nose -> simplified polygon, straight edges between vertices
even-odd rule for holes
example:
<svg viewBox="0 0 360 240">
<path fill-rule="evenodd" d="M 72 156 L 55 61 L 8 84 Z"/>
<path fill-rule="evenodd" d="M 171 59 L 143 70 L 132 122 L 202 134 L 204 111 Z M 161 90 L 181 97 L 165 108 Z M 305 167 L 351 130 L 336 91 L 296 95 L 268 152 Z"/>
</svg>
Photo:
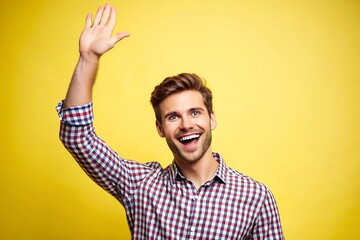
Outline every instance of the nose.
<svg viewBox="0 0 360 240">
<path fill-rule="evenodd" d="M 181 130 L 185 130 L 192 129 L 193 127 L 193 123 L 191 119 L 187 117 L 182 117 L 181 119 L 180 128 Z"/>
</svg>

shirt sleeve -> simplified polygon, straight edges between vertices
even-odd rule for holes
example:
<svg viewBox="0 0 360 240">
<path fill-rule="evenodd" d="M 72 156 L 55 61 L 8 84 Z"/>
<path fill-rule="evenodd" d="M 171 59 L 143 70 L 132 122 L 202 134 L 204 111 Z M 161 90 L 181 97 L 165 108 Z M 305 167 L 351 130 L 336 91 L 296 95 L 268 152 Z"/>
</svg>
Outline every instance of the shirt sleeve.
<svg viewBox="0 0 360 240">
<path fill-rule="evenodd" d="M 257 240 L 261 240 L 265 239 L 270 240 L 281 240 L 285 239 L 282 229 L 279 213 L 275 199 L 273 195 L 270 190 L 266 188 L 267 189 L 265 198 L 260 210 L 255 226 L 251 240 L 252 239 Z"/>
<path fill-rule="evenodd" d="M 60 128 L 59 137 L 64 146 L 70 153 L 89 177 L 101 187 L 115 197 L 123 204 L 134 194 L 141 182 L 150 172 L 155 171 L 147 164 L 141 164 L 134 161 L 123 159 L 105 143 L 102 139 L 98 137 L 93 126 L 93 104 L 91 103 L 82 106 L 78 106 L 64 109 L 61 101 L 56 108 L 60 121 Z"/>
</svg>

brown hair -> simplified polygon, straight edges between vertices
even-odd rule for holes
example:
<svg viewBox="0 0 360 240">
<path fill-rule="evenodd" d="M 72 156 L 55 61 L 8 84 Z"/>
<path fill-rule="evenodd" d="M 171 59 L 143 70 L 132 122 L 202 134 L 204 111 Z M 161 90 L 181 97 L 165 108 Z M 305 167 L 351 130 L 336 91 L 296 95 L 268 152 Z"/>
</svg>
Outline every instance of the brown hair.
<svg viewBox="0 0 360 240">
<path fill-rule="evenodd" d="M 212 94 L 210 89 L 206 85 L 206 81 L 195 74 L 187 73 L 182 73 L 168 78 L 166 78 L 157 86 L 155 88 L 151 94 L 151 98 L 150 101 L 154 110 L 157 122 L 161 123 L 161 119 L 159 106 L 162 101 L 167 97 L 175 93 L 178 93 L 187 90 L 195 90 L 200 92 L 203 97 L 205 106 L 206 106 L 209 116 L 213 111 L 212 98 Z"/>
</svg>

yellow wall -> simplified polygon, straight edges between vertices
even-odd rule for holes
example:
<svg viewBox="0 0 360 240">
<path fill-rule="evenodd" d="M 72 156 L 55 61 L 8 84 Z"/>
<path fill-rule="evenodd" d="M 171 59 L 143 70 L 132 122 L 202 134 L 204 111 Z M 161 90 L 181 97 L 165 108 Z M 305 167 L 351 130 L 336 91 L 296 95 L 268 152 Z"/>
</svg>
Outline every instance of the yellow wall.
<svg viewBox="0 0 360 240">
<path fill-rule="evenodd" d="M 359 239 L 360 165 L 360 86 L 359 82 L 360 6 L 359 1 L 271 1 L 159 0 L 155 1 L 124 0 L 112 2 L 118 9 L 119 20 L 116 30 L 127 30 L 133 34 L 103 58 L 94 96 L 97 132 L 122 156 L 143 162 L 157 160 L 165 166 L 171 162 L 171 155 L 164 140 L 158 137 L 154 125 L 154 117 L 149 102 L 149 95 L 155 85 L 166 76 L 184 72 L 195 72 L 207 79 L 214 93 L 218 127 L 214 132 L 213 150 L 220 152 L 230 166 L 267 184 L 275 194 L 280 209 L 284 230 L 288 239 Z M 58 1 L 38 0 L 34 1 L 1 1 L 0 72 L 1 76 L 0 105 L 1 109 L 0 220 L 0 239 L 128 239 L 129 234 L 123 209 L 117 201 L 89 180 L 62 146 L 57 137 L 59 124 L 54 108 L 55 104 L 64 97 L 77 57 L 77 40 L 87 12 L 94 12 L 102 1 L 88 1 L 72 0 Z"/>
</svg>

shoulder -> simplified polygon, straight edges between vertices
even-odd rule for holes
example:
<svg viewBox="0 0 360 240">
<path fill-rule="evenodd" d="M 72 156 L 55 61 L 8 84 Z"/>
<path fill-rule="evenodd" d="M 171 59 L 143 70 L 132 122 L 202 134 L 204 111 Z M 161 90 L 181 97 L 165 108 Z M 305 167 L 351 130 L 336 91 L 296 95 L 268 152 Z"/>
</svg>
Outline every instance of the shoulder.
<svg viewBox="0 0 360 240">
<path fill-rule="evenodd" d="M 224 180 L 228 189 L 234 192 L 235 195 L 241 194 L 242 195 L 249 194 L 253 194 L 255 193 L 259 195 L 264 195 L 269 191 L 267 187 L 262 183 L 240 172 L 233 169 L 227 165 L 224 161 L 222 157 L 219 153 L 214 152 L 213 155 L 216 161 L 218 161 L 220 165 L 219 167 L 218 174 L 219 177 Z"/>
<path fill-rule="evenodd" d="M 159 171 L 163 170 L 163 169 L 160 163 L 158 162 L 152 161 L 154 162 L 150 162 L 144 163 L 146 164 L 144 165 L 150 169 L 157 171 L 157 170 Z"/>
<path fill-rule="evenodd" d="M 227 169 L 226 174 L 227 184 L 228 184 L 230 188 L 234 189 L 237 193 L 241 193 L 241 195 L 246 195 L 257 198 L 265 198 L 270 192 L 270 191 L 267 186 L 263 183 L 256 180 L 250 177 L 227 166 L 226 169 Z"/>
<path fill-rule="evenodd" d="M 162 172 L 163 170 L 163 169 L 160 163 L 153 161 L 155 162 L 151 162 L 143 163 L 132 160 L 126 159 L 120 159 L 122 160 L 122 164 L 131 172 L 144 172 L 151 173 Z"/>
<path fill-rule="evenodd" d="M 151 175 L 155 177 L 155 178 L 163 174 L 164 173 L 164 169 L 163 168 L 159 162 L 154 161 L 152 162 L 148 162 L 144 164 L 144 165 L 148 170 L 151 174 Z"/>
</svg>

